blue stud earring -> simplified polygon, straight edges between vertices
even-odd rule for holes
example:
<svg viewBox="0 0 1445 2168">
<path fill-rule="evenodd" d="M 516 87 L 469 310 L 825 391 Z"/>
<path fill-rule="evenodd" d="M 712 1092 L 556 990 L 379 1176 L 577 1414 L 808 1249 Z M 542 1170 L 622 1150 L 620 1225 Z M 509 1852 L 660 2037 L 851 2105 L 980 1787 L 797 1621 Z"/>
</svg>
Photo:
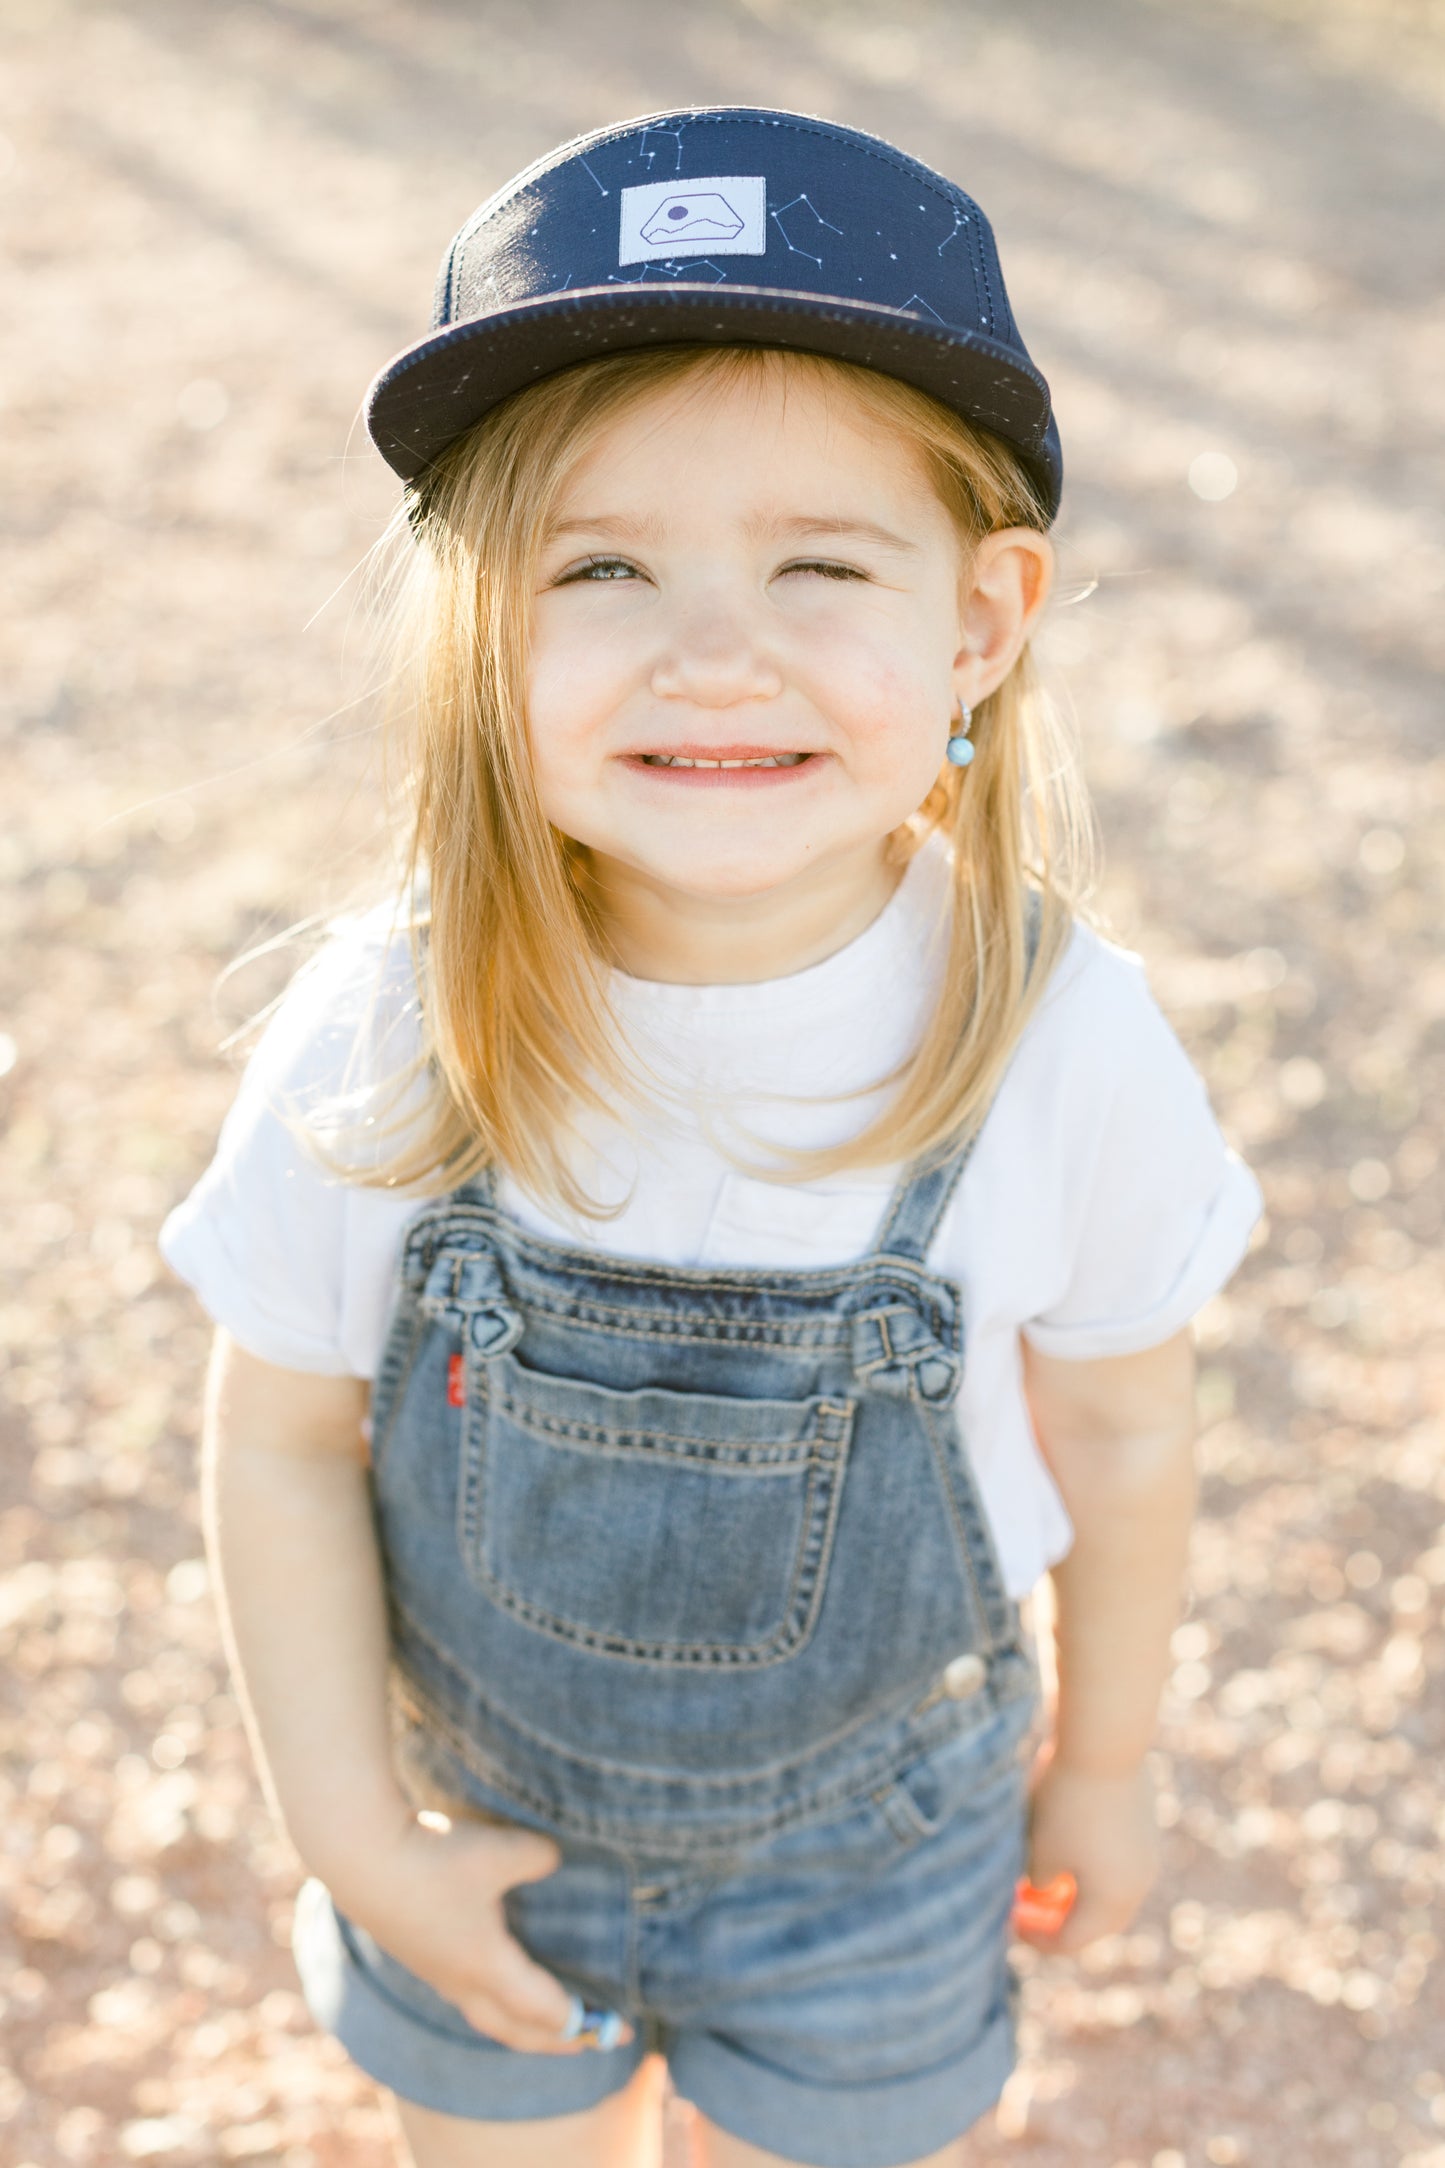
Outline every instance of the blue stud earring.
<svg viewBox="0 0 1445 2168">
<path fill-rule="evenodd" d="M 967 734 L 971 726 L 973 711 L 960 697 L 954 734 L 950 736 L 946 750 L 947 758 L 950 763 L 960 768 L 967 767 L 974 759 L 976 749 L 970 741 Z"/>
</svg>

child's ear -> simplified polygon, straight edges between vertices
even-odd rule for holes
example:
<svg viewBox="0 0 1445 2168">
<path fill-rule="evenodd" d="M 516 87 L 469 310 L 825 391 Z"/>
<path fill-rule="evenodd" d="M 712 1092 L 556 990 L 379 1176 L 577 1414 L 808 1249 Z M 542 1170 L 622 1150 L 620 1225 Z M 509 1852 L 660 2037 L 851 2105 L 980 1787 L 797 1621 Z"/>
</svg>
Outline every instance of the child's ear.
<svg viewBox="0 0 1445 2168">
<path fill-rule="evenodd" d="M 964 638 L 955 660 L 955 681 L 961 697 L 970 706 L 976 705 L 999 685 L 1011 669 L 1046 605 L 1054 574 L 1054 549 L 1046 536 L 1030 528 L 1018 527 L 993 531 L 978 544 L 960 582 L 960 617 Z"/>
</svg>

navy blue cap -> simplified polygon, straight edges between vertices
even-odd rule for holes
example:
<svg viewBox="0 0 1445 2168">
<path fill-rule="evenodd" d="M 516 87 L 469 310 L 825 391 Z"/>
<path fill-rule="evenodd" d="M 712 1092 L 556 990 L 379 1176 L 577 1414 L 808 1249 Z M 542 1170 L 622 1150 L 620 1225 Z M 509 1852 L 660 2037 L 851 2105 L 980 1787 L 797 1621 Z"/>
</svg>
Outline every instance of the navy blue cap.
<svg viewBox="0 0 1445 2168">
<path fill-rule="evenodd" d="M 438 280 L 431 335 L 400 352 L 376 378 L 367 397 L 367 429 L 385 459 L 407 481 L 415 481 L 440 452 L 510 393 L 582 359 L 676 342 L 807 349 L 870 367 L 914 385 L 1019 450 L 1053 518 L 1059 503 L 1063 464 L 1046 381 L 1031 362 L 1010 310 L 990 225 L 975 202 L 945 178 L 877 137 L 824 120 L 765 108 L 693 107 L 637 119 L 573 139 L 530 166 L 475 212 L 452 241 Z"/>
</svg>

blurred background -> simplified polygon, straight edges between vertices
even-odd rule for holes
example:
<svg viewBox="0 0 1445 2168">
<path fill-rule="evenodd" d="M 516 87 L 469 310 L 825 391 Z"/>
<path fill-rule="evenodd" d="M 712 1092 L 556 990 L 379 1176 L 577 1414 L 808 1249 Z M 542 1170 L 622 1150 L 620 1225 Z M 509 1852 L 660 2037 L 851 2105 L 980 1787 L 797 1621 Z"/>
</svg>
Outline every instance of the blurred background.
<svg viewBox="0 0 1445 2168">
<path fill-rule="evenodd" d="M 1440 1149 L 1445 1102 L 1445 786 L 1438 673 L 1445 658 L 1445 5 L 1429 0 L 826 0 L 467 0 L 3 0 L 0 226 L 11 266 L 0 332 L 0 873 L 0 1173 L 5 1193 L 1 1402 L 0 2155 L 16 2168 L 137 2162 L 388 2168 L 377 2091 L 308 2020 L 287 1949 L 296 1865 L 268 1826 L 222 1660 L 199 1531 L 195 1454 L 205 1322 L 156 1259 L 156 1226 L 205 1165 L 235 1082 L 220 1039 L 278 987 L 284 958 L 216 987 L 226 963 L 352 887 L 377 851 L 368 649 L 355 572 L 395 500 L 357 414 L 377 366 L 425 328 L 436 259 L 462 217 L 521 164 L 577 130 L 689 100 L 779 103 L 873 129 L 955 176 L 991 213 L 1023 331 L 1054 388 L 1070 473 L 1060 534 L 1065 592 L 1041 643 L 1052 686 L 1077 710 L 1109 854 L 1103 895 L 1266 1189 L 1269 1223 L 1234 1284 L 1202 1317 L 1205 1503 L 1161 1744 L 1167 1872 L 1136 1929 L 1074 1964 L 1026 1958 L 1023 2066 L 975 2155 L 1028 2168 L 1438 2168 L 1445 2160 L 1445 1992 L 1440 1971 L 1445 1540 Z"/>
</svg>

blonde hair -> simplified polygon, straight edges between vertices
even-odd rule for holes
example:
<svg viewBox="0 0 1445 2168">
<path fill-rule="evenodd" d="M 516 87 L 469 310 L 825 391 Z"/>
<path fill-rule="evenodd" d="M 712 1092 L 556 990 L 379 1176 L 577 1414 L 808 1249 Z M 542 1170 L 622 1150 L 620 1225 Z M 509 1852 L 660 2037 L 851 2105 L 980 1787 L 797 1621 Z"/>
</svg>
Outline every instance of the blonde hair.
<svg viewBox="0 0 1445 2168">
<path fill-rule="evenodd" d="M 398 921 L 409 929 L 420 997 L 423 1049 L 413 1064 L 373 1093 L 364 1164 L 346 1163 L 344 1127 L 321 1156 L 355 1182 L 411 1190 L 450 1188 L 498 1162 L 529 1192 L 591 1217 L 612 1216 L 579 1188 L 565 1146 L 582 1108 L 612 1116 L 638 1101 L 639 1079 L 608 997 L 605 933 L 587 887 L 585 853 L 546 821 L 531 772 L 525 692 L 536 562 L 561 485 L 610 420 L 648 393 L 689 379 L 707 385 L 785 364 L 846 395 L 919 456 L 967 551 L 994 529 L 1049 524 L 1035 484 L 1012 448 L 898 379 L 821 355 L 686 345 L 588 360 L 509 397 L 437 460 L 405 506 L 413 544 L 396 606 L 397 689 L 408 751 L 405 877 Z M 766 1178 L 799 1183 L 849 1169 L 947 1156 L 979 1126 L 1092 882 L 1094 828 L 1072 746 L 1025 653 L 974 715 L 975 760 L 966 772 L 946 765 L 917 814 L 888 841 L 900 865 L 935 830 L 952 845 L 952 927 L 937 1007 L 913 1057 L 882 1082 L 897 1086 L 884 1110 L 849 1141 L 825 1149 L 778 1152 Z M 1037 892 L 1037 946 L 1030 968 L 1025 935 L 1030 886 Z"/>
</svg>

